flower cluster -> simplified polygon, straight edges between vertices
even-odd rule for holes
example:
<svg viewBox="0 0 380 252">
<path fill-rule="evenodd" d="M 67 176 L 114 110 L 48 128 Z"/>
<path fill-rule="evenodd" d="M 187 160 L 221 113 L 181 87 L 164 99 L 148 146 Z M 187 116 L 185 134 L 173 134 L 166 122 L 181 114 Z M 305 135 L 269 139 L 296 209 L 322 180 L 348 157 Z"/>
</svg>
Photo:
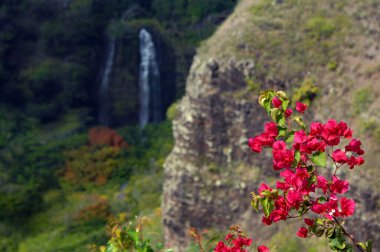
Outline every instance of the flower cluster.
<svg viewBox="0 0 380 252">
<path fill-rule="evenodd" d="M 274 222 L 303 216 L 310 211 L 318 215 L 315 219 L 304 219 L 306 226 L 299 229 L 297 236 L 305 238 L 311 235 L 321 236 L 324 232 L 336 245 L 331 245 L 331 249 L 339 249 L 339 245 L 347 248 L 351 246 L 342 241 L 341 236 L 345 233 L 339 219 L 353 215 L 355 208 L 354 200 L 341 196 L 349 190 L 349 181 L 338 178 L 337 171 L 346 164 L 351 169 L 364 163 L 363 153 L 360 140 L 352 139 L 352 131 L 345 122 L 337 122 L 331 119 L 327 123 L 313 122 L 307 130 L 302 117 L 308 106 L 300 102 L 296 103 L 296 114 L 292 109 L 288 108 L 289 100 L 284 92 L 268 90 L 260 94 L 259 102 L 271 117 L 273 121 L 265 124 L 264 132 L 259 135 L 248 140 L 248 146 L 255 152 L 260 153 L 264 147 L 272 147 L 273 169 L 280 171 L 281 180 L 277 181 L 274 189 L 265 183 L 261 184 L 257 194 L 252 193 L 252 205 L 257 211 L 261 204 L 264 215 L 261 221 L 268 226 Z M 327 172 L 320 172 L 327 168 L 327 159 L 330 159 L 333 167 L 329 176 L 322 176 Z M 345 140 L 349 142 L 344 145 Z"/>
<path fill-rule="evenodd" d="M 246 234 L 243 232 L 239 226 L 231 226 L 230 230 L 231 232 L 225 236 L 225 241 L 227 242 L 219 241 L 218 243 L 214 250 L 214 252 L 247 252 L 246 248 L 247 248 L 252 245 L 252 239 L 248 238 Z M 266 246 L 262 245 L 258 247 L 258 252 L 269 252 L 269 250 Z"/>
</svg>

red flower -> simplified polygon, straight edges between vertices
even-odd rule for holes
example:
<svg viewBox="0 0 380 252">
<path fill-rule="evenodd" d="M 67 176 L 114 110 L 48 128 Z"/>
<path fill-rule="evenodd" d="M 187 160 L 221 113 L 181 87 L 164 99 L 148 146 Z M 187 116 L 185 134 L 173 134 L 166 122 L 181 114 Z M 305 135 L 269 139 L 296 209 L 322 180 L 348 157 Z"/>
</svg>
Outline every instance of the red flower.
<svg viewBox="0 0 380 252">
<path fill-rule="evenodd" d="M 349 216 L 353 215 L 353 214 L 355 210 L 355 204 L 354 200 L 345 198 L 344 197 L 340 199 L 341 211 L 341 215 L 344 216 Z"/>
<path fill-rule="evenodd" d="M 346 153 L 339 149 L 338 149 L 334 151 L 333 150 L 332 156 L 333 160 L 338 163 L 342 163 L 342 164 L 347 162 L 348 160 L 346 154 Z"/>
<path fill-rule="evenodd" d="M 340 180 L 335 176 L 334 175 L 332 183 L 330 187 L 331 194 L 332 193 L 338 193 L 342 194 L 346 192 L 349 188 L 349 184 L 348 181 L 342 180 Z"/>
<path fill-rule="evenodd" d="M 268 248 L 264 245 L 260 245 L 257 249 L 258 252 L 270 252 Z"/>
<path fill-rule="evenodd" d="M 293 112 L 293 110 L 289 108 L 287 108 L 285 112 L 285 117 L 287 118 L 291 116 Z"/>
<path fill-rule="evenodd" d="M 313 220 L 306 218 L 304 220 L 305 224 L 309 226 L 313 226 L 314 224 L 314 220 Z"/>
<path fill-rule="evenodd" d="M 326 178 L 322 176 L 318 176 L 317 179 L 317 187 L 323 190 L 323 191 L 325 194 L 328 189 L 328 186 Z"/>
<path fill-rule="evenodd" d="M 272 220 L 270 218 L 263 216 L 262 219 L 262 223 L 267 225 L 271 225 L 272 224 Z"/>
<path fill-rule="evenodd" d="M 278 129 L 276 123 L 272 122 L 267 122 L 266 124 L 265 122 L 264 129 L 264 133 L 267 133 L 269 137 L 275 138 L 276 136 L 277 138 L 278 133 Z"/>
<path fill-rule="evenodd" d="M 308 233 L 308 231 L 305 227 L 301 227 L 297 233 L 297 237 L 298 236 L 302 238 L 306 238 Z"/>
<path fill-rule="evenodd" d="M 263 147 L 267 147 L 272 146 L 278 134 L 278 131 L 277 126 L 274 122 L 270 122 L 265 124 L 264 128 L 264 132 L 260 135 L 253 138 L 249 138 L 248 141 L 248 145 L 251 149 L 253 151 L 259 153 L 261 152 Z"/>
<path fill-rule="evenodd" d="M 259 153 L 262 151 L 262 144 L 259 137 L 255 137 L 253 138 L 249 138 L 248 142 L 248 146 L 250 147 L 252 151 Z"/>
<path fill-rule="evenodd" d="M 228 234 L 225 236 L 225 240 L 228 241 L 232 238 L 233 238 L 233 234 Z"/>
<path fill-rule="evenodd" d="M 308 107 L 307 105 L 300 102 L 296 102 L 296 110 L 301 114 L 303 114 L 307 108 Z"/>
<path fill-rule="evenodd" d="M 276 96 L 272 99 L 272 103 L 274 107 L 278 108 L 282 105 L 282 101 Z"/>
<path fill-rule="evenodd" d="M 358 157 L 356 158 L 353 156 L 351 156 L 347 163 L 348 164 L 350 169 L 353 169 L 355 165 L 358 165 L 359 166 L 363 164 L 364 163 L 364 159 L 362 157 Z"/>
<path fill-rule="evenodd" d="M 364 153 L 364 151 L 360 148 L 361 144 L 361 141 L 356 139 L 352 139 L 348 145 L 346 147 L 345 145 L 345 150 L 348 151 L 354 152 L 358 154 L 359 155 L 363 155 Z"/>
<path fill-rule="evenodd" d="M 273 152 L 273 167 L 276 171 L 277 170 L 284 168 L 291 168 L 292 163 L 294 160 L 294 150 L 288 150 L 286 149 L 286 145 L 284 141 L 278 141 L 274 143 L 272 147 L 273 149 L 272 154 Z"/>
<path fill-rule="evenodd" d="M 316 122 L 312 122 L 310 126 L 310 135 L 317 136 L 321 135 L 322 132 L 324 127 L 322 123 Z"/>
</svg>

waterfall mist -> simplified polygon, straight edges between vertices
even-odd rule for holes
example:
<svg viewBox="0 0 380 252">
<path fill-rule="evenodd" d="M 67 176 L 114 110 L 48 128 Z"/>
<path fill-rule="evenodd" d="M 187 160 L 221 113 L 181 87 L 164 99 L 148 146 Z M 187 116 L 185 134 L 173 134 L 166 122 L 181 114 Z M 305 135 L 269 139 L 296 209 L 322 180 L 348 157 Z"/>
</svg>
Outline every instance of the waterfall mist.
<svg viewBox="0 0 380 252">
<path fill-rule="evenodd" d="M 99 92 L 99 112 L 98 119 L 100 123 L 100 124 L 108 126 L 109 124 L 109 118 L 108 114 L 109 110 L 108 89 L 110 79 L 110 75 L 112 71 L 114 60 L 115 55 L 116 43 L 114 38 L 109 38 L 108 43 L 107 55 L 105 64 L 104 69 L 102 75 L 100 87 Z"/>
<path fill-rule="evenodd" d="M 162 106 L 161 95 L 160 78 L 160 74 L 156 58 L 156 53 L 155 46 L 150 33 L 145 29 L 141 29 L 139 33 L 140 49 L 140 54 L 141 58 L 139 74 L 139 102 L 140 106 L 139 113 L 139 125 L 142 129 L 148 122 L 158 122 L 162 120 Z"/>
</svg>

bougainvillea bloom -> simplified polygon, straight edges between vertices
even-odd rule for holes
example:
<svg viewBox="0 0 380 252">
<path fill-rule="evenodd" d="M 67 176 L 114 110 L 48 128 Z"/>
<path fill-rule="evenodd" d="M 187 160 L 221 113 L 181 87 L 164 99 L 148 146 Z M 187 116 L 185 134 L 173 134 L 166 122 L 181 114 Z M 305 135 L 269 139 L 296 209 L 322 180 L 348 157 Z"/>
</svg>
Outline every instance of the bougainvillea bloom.
<svg viewBox="0 0 380 252">
<path fill-rule="evenodd" d="M 349 182 L 338 177 L 340 169 L 347 167 L 351 169 L 364 163 L 363 156 L 364 152 L 361 147 L 361 143 L 358 139 L 346 140 L 352 138 L 353 132 L 344 121 L 338 122 L 332 119 L 325 123 L 317 122 L 312 122 L 308 131 L 302 117 L 308 106 L 300 102 L 296 102 L 296 109 L 299 113 L 295 118 L 291 117 L 293 111 L 287 107 L 288 99 L 284 93 L 271 90 L 260 94 L 259 101 L 271 117 L 274 122 L 266 124 L 263 133 L 248 142 L 253 151 L 260 152 L 263 147 L 272 147 L 273 166 L 274 170 L 281 170 L 280 175 L 281 179 L 275 182 L 275 190 L 266 184 L 261 184 L 258 195 L 253 193 L 252 205 L 257 211 L 262 206 L 263 215 L 262 222 L 267 225 L 282 220 L 301 217 L 311 212 L 317 216 L 313 219 L 304 218 L 304 222 L 309 228 L 302 227 L 298 230 L 297 235 L 304 238 L 308 237 L 309 232 L 320 237 L 321 233 L 327 234 L 328 230 L 336 232 L 341 232 L 335 228 L 341 226 L 343 219 L 355 213 L 355 201 L 341 196 L 349 190 Z M 345 148 L 335 148 L 342 143 Z M 339 235 L 348 236 L 348 233 L 343 232 Z M 332 169 L 319 170 L 323 168 L 329 168 L 330 164 Z M 328 236 L 330 241 L 335 238 Z M 334 162 L 328 162 L 329 158 Z"/>
<path fill-rule="evenodd" d="M 339 180 L 336 176 L 333 176 L 333 178 L 332 182 L 330 186 L 330 191 L 335 194 L 337 193 L 342 194 L 349 190 L 349 185 L 348 181 L 343 180 Z"/>
<path fill-rule="evenodd" d="M 277 170 L 284 168 L 290 168 L 294 159 L 294 150 L 287 150 L 286 147 L 286 143 L 283 141 L 278 141 L 273 144 L 272 149 L 273 147 L 273 167 L 276 171 Z"/>
<path fill-rule="evenodd" d="M 285 117 L 288 118 L 292 115 L 293 111 L 292 109 L 288 108 L 287 108 L 285 112 Z"/>
<path fill-rule="evenodd" d="M 364 151 L 360 148 L 361 144 L 361 141 L 356 139 L 352 139 L 349 144 L 345 146 L 345 150 L 348 151 L 354 152 L 359 155 L 363 155 L 364 153 Z"/>
<path fill-rule="evenodd" d="M 270 252 L 268 248 L 264 245 L 260 245 L 257 249 L 258 252 Z"/>
<path fill-rule="evenodd" d="M 296 110 L 301 114 L 303 114 L 307 108 L 308 107 L 307 105 L 300 102 L 296 102 Z"/>
<path fill-rule="evenodd" d="M 274 97 L 272 101 L 272 103 L 275 108 L 279 108 L 282 104 L 282 102 L 278 97 Z"/>
<path fill-rule="evenodd" d="M 301 227 L 297 233 L 297 237 L 298 236 L 302 238 L 306 238 L 308 234 L 308 230 L 304 227 Z"/>
<path fill-rule="evenodd" d="M 305 224 L 309 226 L 313 226 L 314 224 L 314 220 L 313 220 L 306 218 L 304 220 Z"/>
<path fill-rule="evenodd" d="M 338 163 L 341 163 L 342 164 L 347 162 L 348 160 L 346 154 L 346 153 L 339 149 L 338 149 L 334 151 L 333 150 L 332 156 L 333 160 Z"/>
<path fill-rule="evenodd" d="M 353 215 L 353 214 L 355 210 L 355 204 L 354 200 L 345 198 L 341 198 L 340 200 L 341 210 L 341 215 L 346 217 L 349 216 Z"/>
</svg>

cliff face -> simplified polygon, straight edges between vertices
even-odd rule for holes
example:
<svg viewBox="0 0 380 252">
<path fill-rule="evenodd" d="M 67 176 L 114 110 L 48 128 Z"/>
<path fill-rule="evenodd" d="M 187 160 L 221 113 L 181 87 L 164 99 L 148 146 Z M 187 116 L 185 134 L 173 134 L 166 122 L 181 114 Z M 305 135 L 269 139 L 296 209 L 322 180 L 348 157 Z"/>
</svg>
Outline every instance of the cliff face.
<svg viewBox="0 0 380 252">
<path fill-rule="evenodd" d="M 259 110 L 255 99 L 247 99 L 245 78 L 253 74 L 254 62 L 250 60 L 237 62 L 232 60 L 226 63 L 210 59 L 207 63 L 195 58 L 188 81 L 187 94 L 182 100 L 177 109 L 179 115 L 173 124 L 176 144 L 171 154 L 167 159 L 165 164 L 164 211 L 165 237 L 167 238 L 168 246 L 179 250 L 188 244 L 187 231 L 189 227 L 205 228 L 211 226 L 226 227 L 247 209 L 241 205 L 249 205 L 249 193 L 252 188 L 252 181 L 258 176 L 259 170 L 253 165 L 262 165 L 261 160 L 255 161 L 244 144 L 247 135 L 251 134 L 254 128 L 259 128 L 266 116 L 262 113 L 255 113 Z M 252 166 L 248 175 L 243 173 L 247 170 L 247 165 Z"/>
<path fill-rule="evenodd" d="M 377 109 L 380 105 L 379 93 L 380 57 L 379 48 L 375 43 L 380 33 L 376 27 L 377 14 L 367 8 L 374 7 L 372 2 L 346 1 L 340 6 L 324 1 L 317 2 L 307 1 L 301 7 L 291 1 L 266 1 L 242 0 L 232 14 L 209 41 L 202 45 L 195 58 L 187 81 L 186 94 L 177 106 L 177 115 L 173 123 L 174 134 L 176 141 L 175 147 L 165 162 L 165 176 L 163 202 L 163 217 L 166 246 L 182 252 L 189 243 L 188 227 L 226 229 L 231 223 L 240 224 L 254 235 L 266 239 L 275 233 L 277 227 L 261 228 L 260 217 L 254 214 L 250 204 L 250 192 L 256 189 L 259 182 L 271 180 L 276 175 L 271 168 L 270 151 L 257 156 L 245 147 L 247 138 L 260 132 L 264 122 L 269 120 L 257 103 L 257 95 L 260 89 L 271 88 L 285 90 L 311 102 L 309 118 L 324 121 L 330 118 L 347 121 L 366 147 L 366 165 L 353 172 L 340 174 L 351 181 L 351 195 L 358 199 L 355 216 L 347 223 L 360 239 L 374 238 L 375 244 L 379 241 L 380 225 L 376 209 L 379 203 L 376 168 L 379 158 L 377 154 L 380 140 L 379 114 Z M 319 91 L 314 95 L 303 94 L 301 84 L 310 79 Z M 284 39 L 295 34 L 299 37 L 292 42 Z M 295 228 L 290 231 L 288 237 L 295 237 Z M 334 19 L 335 15 L 340 15 L 339 22 Z M 319 34 L 320 29 L 328 32 Z M 280 229 L 287 230 L 283 225 Z M 256 232 L 260 228 L 260 235 Z"/>
</svg>

